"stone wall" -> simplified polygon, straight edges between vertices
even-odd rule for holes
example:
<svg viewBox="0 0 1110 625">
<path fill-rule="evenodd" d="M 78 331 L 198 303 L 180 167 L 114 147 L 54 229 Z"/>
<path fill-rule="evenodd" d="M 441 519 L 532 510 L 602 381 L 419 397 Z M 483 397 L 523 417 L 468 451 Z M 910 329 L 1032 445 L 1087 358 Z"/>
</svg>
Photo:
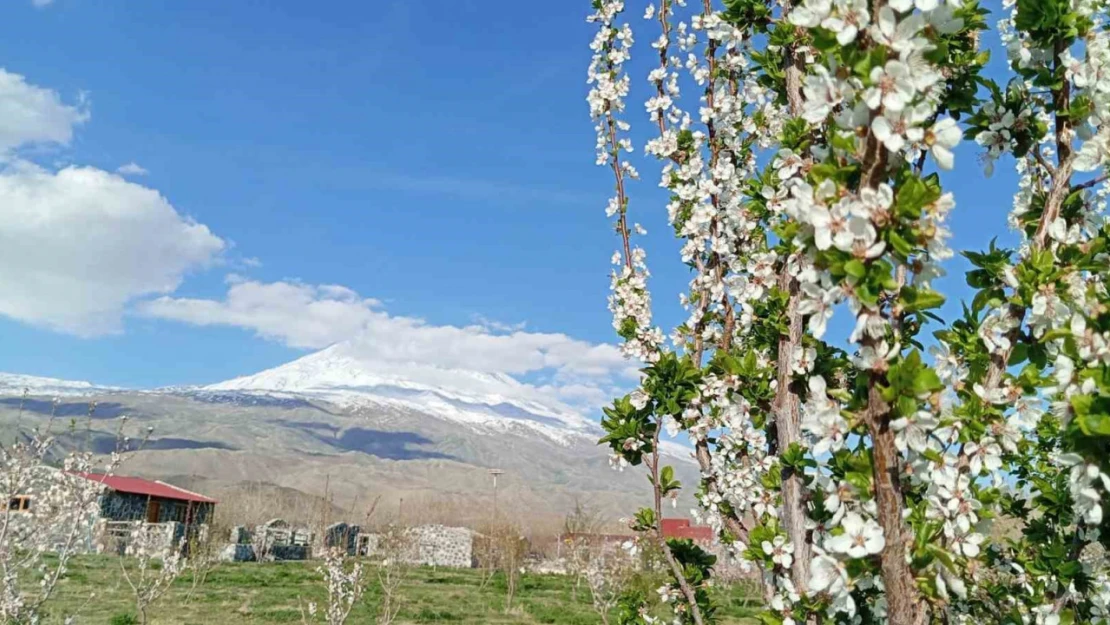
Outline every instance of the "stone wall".
<svg viewBox="0 0 1110 625">
<path fill-rule="evenodd" d="M 283 519 L 273 519 L 252 529 L 243 526 L 234 526 L 229 535 L 230 543 L 221 550 L 221 557 L 228 561 L 260 560 L 264 561 L 283 560 L 306 560 L 312 556 L 312 547 L 314 536 L 308 528 L 293 527 Z"/>
<path fill-rule="evenodd" d="M 280 519 L 275 519 L 252 529 L 240 526 L 231 529 L 230 543 L 221 551 L 221 558 L 227 561 L 264 560 L 298 560 L 322 556 L 325 549 L 338 547 L 351 555 L 366 555 L 382 557 L 395 557 L 408 564 L 460 568 L 473 567 L 473 549 L 474 533 L 467 528 L 427 525 L 404 529 L 399 534 L 387 535 L 360 532 L 359 526 L 339 523 L 329 526 L 320 536 L 314 536 L 305 528 L 293 528 Z"/>
<path fill-rule="evenodd" d="M 111 521 L 101 518 L 96 521 L 93 531 L 94 539 L 94 552 L 99 553 L 124 554 L 137 549 L 147 553 L 160 553 L 167 550 L 178 550 L 188 548 L 185 541 L 186 529 L 184 525 L 174 522 L 156 523 Z"/>
<path fill-rule="evenodd" d="M 462 568 L 471 568 L 473 561 L 473 532 L 467 528 L 449 527 L 438 525 L 428 525 L 408 529 L 406 533 L 410 541 L 409 554 L 409 561 L 416 564 Z"/>
<path fill-rule="evenodd" d="M 157 504 L 157 519 L 153 522 L 162 523 L 170 522 L 189 523 L 193 525 L 206 525 L 214 504 L 190 502 L 180 500 L 107 490 L 101 497 L 101 509 L 100 516 L 110 521 L 151 521 L 148 514 L 151 504 Z"/>
<path fill-rule="evenodd" d="M 325 551 L 331 549 L 338 549 L 344 552 L 348 555 L 354 556 L 358 550 L 358 538 L 361 532 L 361 528 L 357 525 L 352 525 L 341 522 L 328 526 L 324 531 L 322 547 Z M 323 555 L 323 552 L 317 555 Z"/>
<path fill-rule="evenodd" d="M 473 532 L 467 528 L 451 527 L 440 525 L 426 525 L 409 528 L 404 530 L 398 557 L 406 563 L 412 565 L 439 566 L 457 568 L 469 568 L 473 566 Z M 368 555 L 391 556 L 383 552 L 382 545 L 387 542 L 379 534 L 362 534 L 359 541 L 360 549 Z"/>
</svg>

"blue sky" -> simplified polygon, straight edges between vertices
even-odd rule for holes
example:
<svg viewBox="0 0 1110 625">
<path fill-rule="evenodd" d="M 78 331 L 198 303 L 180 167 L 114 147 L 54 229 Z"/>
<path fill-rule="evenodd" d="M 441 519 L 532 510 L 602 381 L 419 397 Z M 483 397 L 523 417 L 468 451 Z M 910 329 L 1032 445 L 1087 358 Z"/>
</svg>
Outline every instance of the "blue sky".
<svg viewBox="0 0 1110 625">
<path fill-rule="evenodd" d="M 526 324 L 524 332 L 567 335 L 538 341 L 545 353 L 613 340 L 606 304 L 608 260 L 617 243 L 603 211 L 611 183 L 606 171 L 593 165 L 593 134 L 584 99 L 590 28 L 585 22 L 589 1 L 523 4 L 506 0 L 404 0 L 380 2 L 57 0 L 35 8 L 30 0 L 0 4 L 0 66 L 57 95 L 88 118 L 74 125 L 70 141 L 21 149 L 20 157 L 52 173 L 70 165 L 112 171 L 135 162 L 149 173 L 127 177 L 132 184 L 159 191 L 183 219 L 186 216 L 207 227 L 225 246 L 208 261 L 179 270 L 180 284 L 131 296 L 119 306 L 119 325 L 93 332 L 61 330 L 31 314 L 0 316 L 0 370 L 141 387 L 210 383 L 287 362 L 325 340 L 313 333 L 310 339 L 251 323 L 167 321 L 139 312 L 144 303 L 159 297 L 220 303 L 236 285 L 341 285 L 359 294 L 356 309 L 456 330 L 486 320 L 508 325 Z M 983 248 L 992 235 L 1013 239 L 1005 230 L 1014 187 L 1008 163 L 1001 163 L 990 188 L 985 185 L 974 149 L 957 153 L 957 171 L 945 177 L 956 194 L 955 248 Z M 668 328 L 681 319 L 676 294 L 685 287 L 686 271 L 677 261 L 654 168 L 641 159 L 644 181 L 633 187 L 634 220 L 649 229 L 646 241 L 659 320 Z M 506 372 L 541 381 L 585 377 L 594 364 L 609 373 L 618 368 L 607 351 L 597 359 L 561 356 L 545 366 L 522 365 Z M 647 59 L 631 64 L 637 89 L 643 90 Z M 648 125 L 634 98 L 629 117 L 640 129 Z M 487 334 L 506 333 L 485 321 Z M 655 33 L 639 34 L 644 45 Z M 946 286 L 962 284 L 958 274 Z"/>
</svg>

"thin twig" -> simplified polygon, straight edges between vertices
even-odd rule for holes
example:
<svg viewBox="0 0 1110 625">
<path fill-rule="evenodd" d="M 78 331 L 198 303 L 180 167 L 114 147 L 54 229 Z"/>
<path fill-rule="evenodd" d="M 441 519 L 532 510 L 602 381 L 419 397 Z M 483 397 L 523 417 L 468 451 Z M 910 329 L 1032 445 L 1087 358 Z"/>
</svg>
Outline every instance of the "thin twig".
<svg viewBox="0 0 1110 625">
<path fill-rule="evenodd" d="M 687 601 L 691 615 L 696 625 L 705 625 L 697 599 L 696 593 L 690 585 L 681 566 L 675 557 L 668 544 L 663 530 L 662 497 L 660 482 L 660 472 L 659 468 L 661 455 L 659 447 L 661 429 L 657 427 L 654 433 L 652 459 L 649 466 L 652 476 L 655 516 L 655 529 L 657 538 L 663 553 L 682 592 Z"/>
<path fill-rule="evenodd" d="M 1073 192 L 1088 189 L 1104 182 L 1110 178 L 1110 174 L 1104 173 L 1095 178 L 1073 186 L 1071 190 Z"/>
</svg>

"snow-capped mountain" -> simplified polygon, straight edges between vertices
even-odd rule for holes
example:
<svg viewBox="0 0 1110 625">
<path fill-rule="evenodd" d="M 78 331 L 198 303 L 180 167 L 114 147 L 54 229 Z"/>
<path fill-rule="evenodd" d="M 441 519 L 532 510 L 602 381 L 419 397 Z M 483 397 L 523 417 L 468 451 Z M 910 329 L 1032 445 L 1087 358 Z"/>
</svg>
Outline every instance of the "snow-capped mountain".
<svg viewBox="0 0 1110 625">
<path fill-rule="evenodd" d="M 489 469 L 496 468 L 504 473 L 502 494 L 523 512 L 560 517 L 579 496 L 612 503 L 614 515 L 641 504 L 646 492 L 641 472 L 617 473 L 609 468 L 607 449 L 596 444 L 601 432 L 591 407 L 566 404 L 542 379 L 531 384 L 488 372 L 375 361 L 364 357 L 367 347 L 339 344 L 275 368 L 208 386 L 133 390 L 106 387 L 87 382 L 0 373 L 0 433 L 33 427 L 36 418 L 48 419 L 55 415 L 82 420 L 82 436 L 67 442 L 103 453 L 116 449 L 120 415 L 137 431 L 152 432 L 140 451 L 129 458 L 127 472 L 163 479 L 205 480 L 206 488 L 265 482 L 311 494 L 327 492 L 350 504 L 371 493 L 408 501 L 417 496 L 443 500 L 480 514 L 489 491 Z M 685 482 L 697 482 L 697 470 L 688 447 L 666 442 L 661 446 Z M 95 415 L 88 411 L 89 402 L 96 402 Z"/>
<path fill-rule="evenodd" d="M 561 441 L 574 436 L 595 436 L 598 431 L 597 424 L 558 400 L 508 376 L 467 370 L 392 364 L 388 366 L 360 358 L 349 343 L 340 343 L 284 365 L 255 374 L 195 389 L 199 393 L 223 394 L 231 393 L 319 399 L 347 407 L 386 405 L 416 409 L 444 419 L 464 423 L 485 430 L 525 427 Z"/>
<path fill-rule="evenodd" d="M 172 387 L 150 390 L 133 390 L 97 385 L 90 382 L 0 373 L 0 395 L 13 396 L 26 392 L 33 396 L 70 397 L 129 392 L 151 395 L 168 394 L 197 397 L 206 401 L 239 404 L 251 404 L 317 400 L 351 409 L 389 407 L 418 410 L 444 420 L 465 424 L 476 430 L 492 432 L 524 428 L 564 443 L 571 438 L 595 438 L 599 430 L 597 424 L 553 395 L 502 374 L 416 365 L 376 363 L 359 357 L 356 349 L 350 343 L 340 343 L 280 366 L 257 373 L 202 387 Z"/>
<path fill-rule="evenodd" d="M 18 374 L 0 373 L 0 394 L 7 395 L 19 395 L 25 392 L 29 395 L 70 396 L 78 396 L 122 390 L 112 387 L 98 386 L 86 381 L 74 381 Z"/>
</svg>

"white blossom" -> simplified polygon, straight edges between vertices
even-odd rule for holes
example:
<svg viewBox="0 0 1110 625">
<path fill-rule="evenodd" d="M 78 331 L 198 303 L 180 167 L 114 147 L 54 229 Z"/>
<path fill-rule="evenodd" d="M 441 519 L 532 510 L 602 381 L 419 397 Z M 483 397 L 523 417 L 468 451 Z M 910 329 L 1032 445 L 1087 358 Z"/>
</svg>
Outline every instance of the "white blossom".
<svg viewBox="0 0 1110 625">
<path fill-rule="evenodd" d="M 854 512 L 850 512 L 841 520 L 841 526 L 843 533 L 832 537 L 826 541 L 826 548 L 830 551 L 843 554 L 853 558 L 861 558 L 881 552 L 885 544 L 882 528 L 873 520 L 863 518 Z"/>
</svg>

